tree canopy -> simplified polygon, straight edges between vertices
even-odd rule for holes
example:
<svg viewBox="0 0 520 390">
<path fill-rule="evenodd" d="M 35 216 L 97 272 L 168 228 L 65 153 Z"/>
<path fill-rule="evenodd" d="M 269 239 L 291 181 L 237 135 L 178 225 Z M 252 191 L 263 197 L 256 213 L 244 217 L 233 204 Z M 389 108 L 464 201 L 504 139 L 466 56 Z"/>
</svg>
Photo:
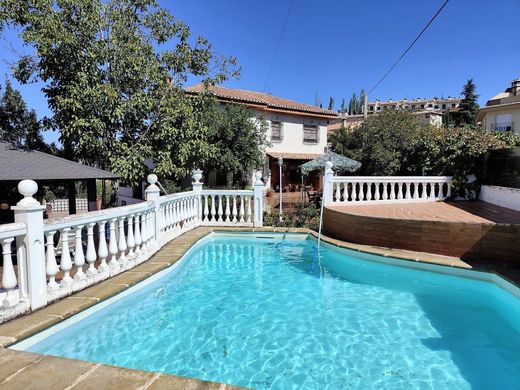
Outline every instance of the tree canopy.
<svg viewBox="0 0 520 390">
<path fill-rule="evenodd" d="M 458 111 L 451 113 L 455 121 L 455 126 L 457 127 L 465 125 L 475 125 L 476 117 L 479 107 L 477 100 L 479 96 L 476 93 L 476 86 L 472 79 L 469 79 L 463 87 L 462 93 L 463 97 L 459 104 Z"/>
<path fill-rule="evenodd" d="M 354 159 L 362 163 L 361 169 L 356 173 L 362 175 L 446 175 L 453 176 L 456 189 L 455 193 L 463 193 L 468 174 L 475 174 L 480 160 L 489 150 L 508 148 L 518 142 L 516 135 L 490 132 L 476 126 L 466 126 L 458 128 L 439 128 L 423 122 L 407 111 L 389 110 L 371 116 L 357 128 L 351 129 L 343 128 L 329 138 L 334 151 Z"/>
<path fill-rule="evenodd" d="M 9 80 L 6 80 L 4 89 L 0 88 L 0 140 L 8 142 L 20 147 L 47 152 L 50 152 L 51 148 L 45 144 L 41 132 L 41 124 L 38 120 L 34 110 L 29 110 L 19 91 L 15 90 L 12 86 Z"/>
<path fill-rule="evenodd" d="M 215 54 L 210 43 L 202 37 L 193 37 L 188 27 L 153 0 L 30 0 L 21 2 L 17 0 L 4 0 L 0 6 L 0 13 L 5 23 L 16 28 L 24 42 L 34 49 L 32 54 L 19 58 L 14 69 L 14 76 L 22 83 L 41 81 L 53 115 L 48 122 L 51 128 L 59 131 L 66 157 L 107 168 L 121 175 L 129 183 L 139 182 L 145 175 L 145 159 L 155 163 L 157 173 L 180 178 L 201 161 L 211 158 L 212 152 L 203 122 L 206 99 L 202 97 L 185 96 L 182 86 L 189 76 L 196 76 L 208 84 L 218 83 L 238 74 L 236 59 Z"/>
</svg>

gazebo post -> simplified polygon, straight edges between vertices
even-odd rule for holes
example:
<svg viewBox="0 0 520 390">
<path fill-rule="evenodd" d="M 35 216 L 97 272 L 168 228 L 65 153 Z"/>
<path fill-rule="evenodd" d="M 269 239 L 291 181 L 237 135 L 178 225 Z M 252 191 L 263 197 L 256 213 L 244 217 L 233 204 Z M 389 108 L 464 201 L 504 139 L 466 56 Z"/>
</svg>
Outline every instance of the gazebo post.
<svg viewBox="0 0 520 390">
<path fill-rule="evenodd" d="M 87 193 L 88 211 L 95 211 L 97 208 L 96 199 L 97 201 L 97 196 L 96 191 L 97 193 L 96 179 L 88 179 L 87 182 Z"/>
<path fill-rule="evenodd" d="M 67 180 L 68 196 L 68 209 L 69 215 L 76 214 L 76 196 L 75 181 L 73 180 L 69 180 L 68 182 Z"/>
</svg>

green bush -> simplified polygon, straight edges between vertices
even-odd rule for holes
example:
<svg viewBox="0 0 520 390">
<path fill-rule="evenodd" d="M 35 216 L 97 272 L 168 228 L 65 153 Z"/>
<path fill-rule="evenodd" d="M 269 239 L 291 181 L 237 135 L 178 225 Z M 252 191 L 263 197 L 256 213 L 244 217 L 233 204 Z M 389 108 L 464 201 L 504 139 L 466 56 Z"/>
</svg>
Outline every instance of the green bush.
<svg viewBox="0 0 520 390">
<path fill-rule="evenodd" d="M 295 210 L 284 212 L 282 222 L 280 222 L 278 212 L 270 213 L 264 212 L 264 226 L 282 227 L 309 228 L 316 231 L 319 229 L 319 225 L 320 209 L 312 203 L 305 206 L 298 206 Z"/>
</svg>

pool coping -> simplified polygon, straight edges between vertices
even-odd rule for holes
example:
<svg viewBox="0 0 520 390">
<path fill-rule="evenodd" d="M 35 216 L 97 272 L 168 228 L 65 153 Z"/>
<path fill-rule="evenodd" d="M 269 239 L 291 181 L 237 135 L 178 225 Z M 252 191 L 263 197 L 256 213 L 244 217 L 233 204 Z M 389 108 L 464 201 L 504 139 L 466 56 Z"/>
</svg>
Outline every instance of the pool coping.
<svg viewBox="0 0 520 390">
<path fill-rule="evenodd" d="M 318 237 L 318 233 L 308 228 L 290 228 L 274 227 L 252 228 L 224 227 L 198 227 L 168 242 L 153 256 L 147 261 L 132 269 L 71 295 L 43 308 L 0 325 L 0 386 L 5 382 L 14 380 L 18 373 L 32 367 L 37 362 L 49 359 L 60 360 L 59 364 L 76 368 L 87 363 L 82 361 L 5 349 L 13 344 L 36 334 L 129 288 L 176 263 L 196 242 L 214 232 L 254 232 L 299 233 Z M 455 257 L 350 243 L 321 235 L 323 242 L 342 248 L 386 257 L 458 268 L 469 269 L 475 268 Z M 171 383 L 163 388 L 171 388 L 171 384 L 177 383 L 182 388 L 189 383 L 197 388 L 238 388 L 233 386 L 174 376 L 89 363 L 89 368 L 78 376 L 89 376 L 101 367 L 105 370 L 112 370 L 117 377 L 122 379 L 133 376 L 150 381 L 143 389 L 155 388 L 163 382 Z M 8 367 L 1 369 L 3 361 L 21 362 L 28 361 L 27 365 L 19 368 L 14 372 L 9 372 Z M 493 273 L 509 281 L 509 279 L 498 273 L 485 270 L 485 272 Z M 29 357 L 19 353 L 32 355 L 34 359 Z"/>
</svg>

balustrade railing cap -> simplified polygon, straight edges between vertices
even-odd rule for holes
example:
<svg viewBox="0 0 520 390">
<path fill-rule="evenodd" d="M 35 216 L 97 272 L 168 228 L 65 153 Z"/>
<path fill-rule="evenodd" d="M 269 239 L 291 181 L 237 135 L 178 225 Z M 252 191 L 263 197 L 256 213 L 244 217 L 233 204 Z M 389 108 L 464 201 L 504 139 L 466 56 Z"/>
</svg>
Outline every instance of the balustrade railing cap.
<svg viewBox="0 0 520 390">
<path fill-rule="evenodd" d="M 150 185 L 146 188 L 146 192 L 160 192 L 160 191 L 159 187 L 155 184 L 158 182 L 158 178 L 157 175 L 153 174 L 149 174 L 147 177 L 147 180 Z"/>
<path fill-rule="evenodd" d="M 25 197 L 17 203 L 17 207 L 32 207 L 36 206 L 43 207 L 37 200 L 32 197 L 38 190 L 38 186 L 35 181 L 26 179 L 19 182 L 17 188 L 19 193 Z M 12 208 L 15 209 L 17 208 Z"/>
</svg>

